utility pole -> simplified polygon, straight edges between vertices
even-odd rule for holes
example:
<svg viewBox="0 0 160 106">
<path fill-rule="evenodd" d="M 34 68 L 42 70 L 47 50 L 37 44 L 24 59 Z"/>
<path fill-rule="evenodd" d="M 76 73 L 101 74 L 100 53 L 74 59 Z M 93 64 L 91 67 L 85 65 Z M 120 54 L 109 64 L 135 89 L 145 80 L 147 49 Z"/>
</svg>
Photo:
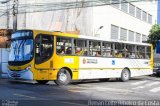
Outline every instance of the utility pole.
<svg viewBox="0 0 160 106">
<path fill-rule="evenodd" d="M 13 0 L 13 31 L 15 32 L 17 29 L 17 21 L 18 7 L 18 0 Z"/>
<path fill-rule="evenodd" d="M 10 16 L 9 10 L 10 4 L 11 3 L 7 2 L 7 29 L 9 29 L 9 23 L 10 17 L 9 14 Z"/>
<path fill-rule="evenodd" d="M 24 17 L 24 21 L 23 26 L 24 24 L 23 28 L 26 29 L 26 16 L 27 18 L 26 13 L 26 8 L 25 8 Z M 25 0 L 25 7 L 26 5 L 27 1 Z"/>
</svg>

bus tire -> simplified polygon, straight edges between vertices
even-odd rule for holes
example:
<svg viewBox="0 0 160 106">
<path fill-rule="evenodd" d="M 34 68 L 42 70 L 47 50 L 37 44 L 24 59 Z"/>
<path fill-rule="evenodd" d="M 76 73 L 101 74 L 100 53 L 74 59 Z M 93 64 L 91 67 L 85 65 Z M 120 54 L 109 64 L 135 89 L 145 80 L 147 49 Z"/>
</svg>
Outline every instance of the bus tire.
<svg viewBox="0 0 160 106">
<path fill-rule="evenodd" d="M 130 71 L 127 69 L 123 69 L 122 71 L 120 80 L 123 82 L 125 82 L 129 80 L 130 78 Z"/>
<path fill-rule="evenodd" d="M 157 72 L 156 74 L 159 78 L 160 76 L 160 72 Z"/>
<path fill-rule="evenodd" d="M 46 84 L 48 81 L 49 80 L 35 80 L 40 84 Z"/>
<path fill-rule="evenodd" d="M 65 85 L 69 84 L 71 80 L 71 76 L 68 70 L 64 68 L 60 69 L 57 76 L 57 80 L 53 81 L 58 85 Z"/>
</svg>

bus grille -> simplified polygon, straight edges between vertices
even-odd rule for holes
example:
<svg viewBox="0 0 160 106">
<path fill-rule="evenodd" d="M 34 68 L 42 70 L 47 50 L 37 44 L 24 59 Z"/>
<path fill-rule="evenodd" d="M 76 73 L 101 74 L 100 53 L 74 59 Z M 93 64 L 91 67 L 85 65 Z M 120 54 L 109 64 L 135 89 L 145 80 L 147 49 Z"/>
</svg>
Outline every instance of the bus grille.
<svg viewBox="0 0 160 106">
<path fill-rule="evenodd" d="M 20 77 L 20 74 L 14 73 L 12 73 L 11 76 L 14 77 Z"/>
</svg>

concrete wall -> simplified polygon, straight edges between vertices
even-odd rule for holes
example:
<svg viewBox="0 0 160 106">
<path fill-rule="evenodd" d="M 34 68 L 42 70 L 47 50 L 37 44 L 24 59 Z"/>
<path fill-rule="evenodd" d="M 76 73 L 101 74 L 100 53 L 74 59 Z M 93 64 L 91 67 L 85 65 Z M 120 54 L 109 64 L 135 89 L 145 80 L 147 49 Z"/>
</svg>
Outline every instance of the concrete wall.
<svg viewBox="0 0 160 106">
<path fill-rule="evenodd" d="M 4 48 L 0 48 L 0 76 L 1 78 L 5 78 L 8 77 L 8 73 L 7 75 L 8 71 L 8 66 L 7 68 L 8 64 L 9 53 L 9 49 Z"/>
</svg>

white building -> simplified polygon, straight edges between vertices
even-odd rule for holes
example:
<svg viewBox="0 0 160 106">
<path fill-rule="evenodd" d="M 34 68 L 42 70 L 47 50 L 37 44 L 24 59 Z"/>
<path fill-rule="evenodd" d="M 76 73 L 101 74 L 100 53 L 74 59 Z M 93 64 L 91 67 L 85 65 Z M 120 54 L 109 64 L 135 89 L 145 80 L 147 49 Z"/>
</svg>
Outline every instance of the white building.
<svg viewBox="0 0 160 106">
<path fill-rule="evenodd" d="M 121 2 L 123 0 L 105 0 L 111 2 L 109 3 L 113 3 L 119 1 L 120 3 L 120 4 L 105 5 L 103 6 L 83 8 L 77 8 L 65 10 L 47 11 L 47 9 L 49 10 L 53 10 L 57 8 L 56 6 L 57 6 L 61 3 L 80 2 L 84 3 L 83 2 L 88 0 L 37 0 L 19 0 L 18 6 L 19 4 L 18 12 L 19 10 L 19 12 L 17 20 L 18 20 L 17 25 L 18 23 L 18 29 L 36 29 L 54 31 L 54 30 L 63 31 L 74 31 L 78 30 L 81 34 L 89 36 L 97 36 L 109 39 L 114 39 L 128 41 L 132 41 L 141 42 L 143 38 L 144 40 L 148 34 L 150 29 L 153 24 L 157 23 L 157 1 L 151 1 L 153 0 L 148 1 L 142 0 L 142 2 L 121 3 Z M 5 17 L 0 17 L 3 22 L 1 22 L 0 27 L 2 28 L 6 28 L 7 18 Z M 10 11 L 10 13 L 9 28 L 13 28 L 13 24 L 12 11 Z M 38 5 L 40 4 L 46 4 L 46 7 L 41 8 L 37 6 L 37 7 L 33 5 Z M 7 3 L 10 4 L 10 8 L 12 8 L 13 1 Z M 33 12 L 36 11 L 44 11 L 46 12 Z M 61 5 L 60 9 L 62 9 L 64 5 Z M 103 27 L 104 28 L 99 29 L 102 25 Z M 32 13 L 27 13 L 27 12 L 31 12 Z M 97 1 L 99 0 L 94 0 Z M 50 4 L 51 6 L 48 5 Z"/>
<path fill-rule="evenodd" d="M 150 29 L 153 24 L 157 23 L 157 1 L 151 1 L 153 0 L 147 1 L 137 2 L 125 3 L 121 3 L 121 1 L 123 0 L 117 0 L 121 4 L 116 4 L 100 6 L 97 7 L 79 8 L 64 10 L 50 11 L 46 11 L 51 8 L 52 9 L 57 8 L 58 4 L 56 5 L 54 4 L 58 3 L 69 2 L 67 3 L 74 2 L 83 2 L 88 0 L 53 0 L 55 1 L 49 0 L 19 0 L 19 8 L 18 20 L 17 25 L 18 23 L 18 29 L 32 29 L 47 30 L 52 31 L 56 30 L 57 31 L 80 31 L 80 35 L 81 34 L 88 36 L 93 36 L 102 37 L 105 39 L 113 39 L 127 41 L 141 42 L 146 39 Z M 0 23 L 1 28 L 6 28 L 7 18 L 5 17 L 0 17 L 0 20 L 4 21 Z M 10 14 L 9 24 L 9 28 L 13 28 L 13 19 L 11 15 Z M 45 4 L 49 3 L 47 7 L 47 5 L 42 8 L 43 7 L 34 7 L 34 5 Z M 116 0 L 110 0 L 110 4 L 111 3 L 114 3 Z M 46 12 L 33 12 L 38 10 L 40 11 L 43 10 Z M 9 2 L 10 6 L 12 7 L 13 1 Z M 102 25 L 104 27 L 100 29 L 99 29 Z M 63 5 L 60 7 L 59 8 L 63 8 Z M 12 12 L 9 13 L 12 14 Z M 27 13 L 30 12 L 32 13 Z"/>
<path fill-rule="evenodd" d="M 155 1 L 151 1 L 147 2 L 145 1 L 143 2 L 129 3 L 117 4 L 109 6 L 99 7 L 95 7 L 94 10 L 93 9 L 95 15 L 94 16 L 94 30 L 98 29 L 99 26 L 104 26 L 104 28 L 100 30 L 99 30 L 98 34 L 102 37 L 106 39 L 113 39 L 126 41 L 141 42 L 145 40 L 146 40 L 148 33 L 149 35 L 149 30 L 150 30 L 153 24 L 157 23 L 157 2 Z"/>
</svg>

